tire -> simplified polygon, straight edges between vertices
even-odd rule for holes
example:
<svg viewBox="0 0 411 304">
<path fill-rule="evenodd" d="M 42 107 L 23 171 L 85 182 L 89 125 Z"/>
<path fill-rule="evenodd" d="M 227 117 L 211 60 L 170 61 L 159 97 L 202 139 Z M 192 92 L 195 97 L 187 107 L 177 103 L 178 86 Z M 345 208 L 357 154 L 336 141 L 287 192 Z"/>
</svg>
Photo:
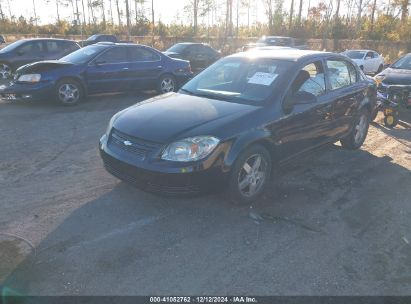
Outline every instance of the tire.
<svg viewBox="0 0 411 304">
<path fill-rule="evenodd" d="M 169 74 L 168 74 L 161 76 L 158 81 L 156 91 L 160 94 L 161 94 L 178 91 L 177 90 L 177 82 L 174 76 Z"/>
<path fill-rule="evenodd" d="M 340 140 L 342 147 L 348 149 L 354 150 L 360 148 L 365 140 L 367 135 L 370 121 L 370 113 L 366 108 L 361 109 L 359 114 L 355 121 L 354 127 L 350 133 L 345 137 Z"/>
<path fill-rule="evenodd" d="M 56 101 L 61 105 L 68 106 L 72 106 L 77 104 L 83 99 L 84 95 L 84 91 L 80 83 L 74 80 L 70 79 L 63 79 L 58 82 L 55 89 Z"/>
<path fill-rule="evenodd" d="M 11 66 L 6 63 L 0 63 L 0 79 L 8 79 L 12 77 L 13 73 Z"/>
<path fill-rule="evenodd" d="M 383 65 L 380 65 L 376 73 L 377 74 L 379 74 L 383 69 Z"/>
<path fill-rule="evenodd" d="M 386 115 L 384 118 L 384 125 L 389 128 L 394 128 L 398 123 L 399 122 L 398 117 L 397 115 Z"/>
<path fill-rule="evenodd" d="M 363 72 L 364 70 L 364 66 L 362 65 L 361 64 L 360 68 Z"/>
<path fill-rule="evenodd" d="M 370 120 L 371 121 L 375 121 L 375 120 L 377 116 L 379 111 L 377 107 L 376 110 L 375 108 L 371 115 Z"/>
<path fill-rule="evenodd" d="M 254 145 L 242 152 L 237 159 L 231 172 L 227 189 L 225 193 L 225 198 L 235 205 L 249 205 L 259 197 L 264 191 L 270 178 L 272 163 L 271 157 L 267 149 L 260 145 Z"/>
</svg>

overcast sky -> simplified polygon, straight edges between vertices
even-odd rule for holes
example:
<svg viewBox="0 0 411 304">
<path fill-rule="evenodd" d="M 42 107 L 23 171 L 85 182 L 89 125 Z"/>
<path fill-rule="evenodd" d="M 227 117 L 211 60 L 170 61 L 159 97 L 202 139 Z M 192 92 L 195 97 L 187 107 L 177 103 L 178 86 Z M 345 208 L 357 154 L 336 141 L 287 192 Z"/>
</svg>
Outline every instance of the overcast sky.
<svg viewBox="0 0 411 304">
<path fill-rule="evenodd" d="M 160 17 L 163 23 L 170 23 L 177 20 L 186 23 L 188 20 L 184 13 L 184 6 L 187 4 L 188 0 L 154 0 L 154 5 L 156 21 L 158 21 Z M 2 3 L 4 12 L 9 15 L 8 4 L 9 1 L 11 8 L 11 13 L 16 16 L 22 15 L 27 18 L 33 17 L 34 16 L 32 0 L 0 0 Z M 45 23 L 55 22 L 57 18 L 55 0 L 35 0 L 37 15 L 40 19 L 40 23 L 44 24 Z M 263 3 L 259 0 L 254 0 L 252 5 L 251 14 L 251 23 L 256 20 L 264 23 L 266 20 Z M 60 15 L 62 19 L 73 20 L 71 6 L 66 7 L 60 6 Z M 304 1 L 304 5 L 303 14 L 305 15 L 308 7 L 308 3 L 315 4 L 320 0 L 312 0 L 310 1 Z M 247 24 L 247 14 L 245 10 L 241 14 L 240 23 Z M 114 20 L 117 20 L 117 15 L 114 6 L 115 0 L 112 0 L 114 12 L 113 11 Z M 218 14 L 223 18 L 225 14 L 225 9 L 219 9 Z M 105 0 L 106 4 L 106 15 L 109 15 L 109 1 Z M 290 3 L 290 0 L 285 0 L 284 6 L 288 11 Z M 130 5 L 130 9 L 134 10 L 134 0 L 129 0 Z M 237 0 L 234 0 L 234 10 L 233 15 L 235 20 L 235 13 Z M 150 9 L 151 1 L 148 1 L 146 5 L 147 9 Z M 79 9 L 81 12 L 81 0 L 78 0 Z M 297 10 L 298 5 L 298 1 L 295 1 L 295 10 Z M 217 0 L 223 5 L 226 0 Z M 120 0 L 120 3 L 124 6 L 124 0 Z M 203 23 L 207 23 L 207 19 L 203 19 Z"/>
</svg>

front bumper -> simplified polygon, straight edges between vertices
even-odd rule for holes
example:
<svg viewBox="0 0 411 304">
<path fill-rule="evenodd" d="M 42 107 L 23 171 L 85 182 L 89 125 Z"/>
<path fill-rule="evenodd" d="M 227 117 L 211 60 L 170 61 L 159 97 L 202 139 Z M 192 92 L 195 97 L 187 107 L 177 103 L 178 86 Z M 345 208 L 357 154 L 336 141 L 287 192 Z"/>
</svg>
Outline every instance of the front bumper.
<svg viewBox="0 0 411 304">
<path fill-rule="evenodd" d="M 105 134 L 100 140 L 99 149 L 102 160 L 107 171 L 116 177 L 145 191 L 170 196 L 191 196 L 209 192 L 214 192 L 222 189 L 227 182 L 228 172 L 224 171 L 222 163 L 217 159 L 211 164 L 206 161 L 192 165 L 187 165 L 180 163 L 176 163 L 165 161 L 159 161 L 153 162 L 141 160 L 137 160 L 127 153 L 122 153 L 110 148 L 107 142 L 107 137 Z"/>
<path fill-rule="evenodd" d="M 54 85 L 50 82 L 41 82 L 32 84 L 26 83 L 11 82 L 9 85 L 0 89 L 0 99 L 14 101 L 18 101 L 22 100 L 26 101 L 41 100 L 46 100 L 52 98 L 54 93 Z"/>
</svg>

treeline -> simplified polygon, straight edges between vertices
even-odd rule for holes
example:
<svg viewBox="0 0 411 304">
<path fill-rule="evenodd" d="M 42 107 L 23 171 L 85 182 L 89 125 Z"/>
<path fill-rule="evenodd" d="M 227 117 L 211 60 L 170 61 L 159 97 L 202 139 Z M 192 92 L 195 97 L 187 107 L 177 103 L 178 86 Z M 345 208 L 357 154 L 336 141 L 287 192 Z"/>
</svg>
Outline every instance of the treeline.
<svg viewBox="0 0 411 304">
<path fill-rule="evenodd" d="M 191 37 L 257 37 L 263 35 L 289 35 L 300 38 L 349 39 L 363 39 L 401 41 L 411 41 L 411 21 L 409 15 L 409 0 L 322 0 L 315 5 L 310 5 L 310 0 L 291 0 L 291 5 L 287 9 L 285 0 L 177 0 L 185 3 L 183 11 L 179 12 L 171 23 L 166 24 L 159 18 L 160 12 L 155 11 L 155 2 L 160 0 L 33 0 L 33 16 L 21 16 L 16 13 L 11 0 L 0 0 L 0 34 L 11 34 L 15 33 L 26 34 L 70 35 L 81 34 L 88 35 L 102 32 L 122 35 L 145 36 L 145 35 Z M 56 21 L 49 24 L 42 24 L 36 14 L 36 6 L 42 1 L 55 9 Z M 62 10 L 71 12 L 69 16 L 62 16 Z M 264 13 L 267 21 L 263 22 L 259 20 Z M 178 1 L 174 0 L 161 0 L 165 1 Z"/>
</svg>

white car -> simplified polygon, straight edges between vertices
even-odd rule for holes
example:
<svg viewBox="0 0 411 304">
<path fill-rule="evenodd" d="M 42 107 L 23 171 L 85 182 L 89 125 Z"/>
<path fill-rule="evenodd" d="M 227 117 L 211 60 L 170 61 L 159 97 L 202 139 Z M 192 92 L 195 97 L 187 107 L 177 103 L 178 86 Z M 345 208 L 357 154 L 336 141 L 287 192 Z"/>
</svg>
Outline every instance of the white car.
<svg viewBox="0 0 411 304">
<path fill-rule="evenodd" d="M 381 55 L 374 51 L 370 50 L 347 50 L 342 53 L 351 59 L 367 74 L 376 74 L 382 71 L 384 67 L 384 59 Z"/>
</svg>

